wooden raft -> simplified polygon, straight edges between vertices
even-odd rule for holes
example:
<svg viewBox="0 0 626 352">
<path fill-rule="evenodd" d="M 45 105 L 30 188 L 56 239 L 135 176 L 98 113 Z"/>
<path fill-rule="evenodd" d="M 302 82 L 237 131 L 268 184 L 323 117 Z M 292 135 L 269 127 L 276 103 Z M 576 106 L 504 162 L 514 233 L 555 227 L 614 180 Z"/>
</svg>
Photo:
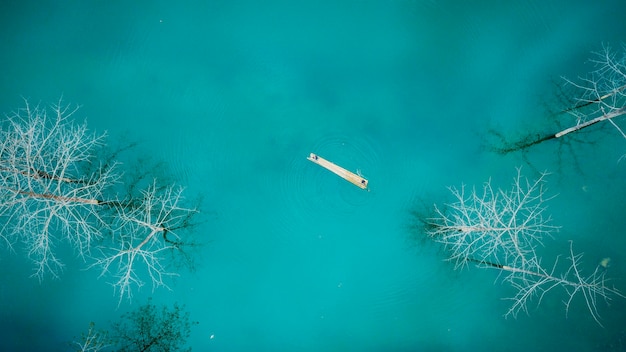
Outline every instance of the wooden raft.
<svg viewBox="0 0 626 352">
<path fill-rule="evenodd" d="M 368 180 L 335 164 L 311 152 L 310 155 L 307 159 L 325 168 L 348 181 L 352 183 L 362 189 L 367 189 L 368 184 Z"/>
</svg>

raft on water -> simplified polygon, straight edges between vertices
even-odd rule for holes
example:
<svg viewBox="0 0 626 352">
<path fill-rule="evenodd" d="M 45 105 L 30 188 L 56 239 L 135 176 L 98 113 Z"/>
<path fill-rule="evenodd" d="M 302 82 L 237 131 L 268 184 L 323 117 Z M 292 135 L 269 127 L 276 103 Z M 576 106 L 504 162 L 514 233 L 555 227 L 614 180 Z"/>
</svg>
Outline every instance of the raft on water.
<svg viewBox="0 0 626 352">
<path fill-rule="evenodd" d="M 367 189 L 368 184 L 368 180 L 359 175 L 345 169 L 319 156 L 314 153 L 310 153 L 310 155 L 307 159 L 325 168 L 362 189 Z"/>
</svg>

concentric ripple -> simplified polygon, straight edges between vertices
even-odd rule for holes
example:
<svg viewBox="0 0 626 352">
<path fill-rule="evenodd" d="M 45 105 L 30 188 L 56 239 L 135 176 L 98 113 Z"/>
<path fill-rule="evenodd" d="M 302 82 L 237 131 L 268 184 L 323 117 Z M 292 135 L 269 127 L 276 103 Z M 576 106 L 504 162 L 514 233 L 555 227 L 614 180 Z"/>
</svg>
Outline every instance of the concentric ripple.
<svg viewBox="0 0 626 352">
<path fill-rule="evenodd" d="M 360 208 L 370 203 L 375 196 L 376 180 L 380 174 L 380 164 L 379 147 L 374 141 L 361 136 L 337 135 L 330 135 L 322 138 L 314 143 L 306 150 L 301 149 L 294 152 L 289 164 L 280 181 L 280 191 L 281 203 L 285 208 L 283 214 L 285 224 L 300 223 L 311 217 L 337 218 L 356 212 Z M 351 171 L 360 173 L 369 180 L 370 190 L 363 190 L 353 185 L 329 171 L 306 160 L 311 151 Z"/>
</svg>

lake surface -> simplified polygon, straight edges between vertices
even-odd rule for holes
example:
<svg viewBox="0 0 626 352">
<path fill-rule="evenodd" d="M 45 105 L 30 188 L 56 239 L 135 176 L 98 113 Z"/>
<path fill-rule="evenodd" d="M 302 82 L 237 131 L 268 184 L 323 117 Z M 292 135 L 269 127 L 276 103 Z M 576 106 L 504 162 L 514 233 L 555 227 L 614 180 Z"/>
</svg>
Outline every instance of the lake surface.
<svg viewBox="0 0 626 352">
<path fill-rule="evenodd" d="M 143 287 L 133 301 L 119 304 L 109 284 L 65 249 L 66 269 L 59 280 L 29 278 L 33 268 L 20 249 L 0 251 L 0 339 L 4 351 L 68 351 L 68 342 L 88 329 L 90 321 L 102 328 L 152 298 L 155 304 L 183 304 L 195 322 L 188 345 L 197 351 L 560 351 L 623 350 L 626 343 L 626 298 L 597 304 L 604 329 L 592 319 L 581 296 L 574 300 L 566 317 L 562 291 L 554 290 L 515 319 L 504 317 L 514 290 L 499 280 L 498 271 L 473 268 L 455 272 L 444 251 L 416 228 L 414 213 L 453 201 L 447 186 L 480 186 L 490 178 L 493 186 L 508 190 L 518 167 L 530 178 L 547 169 L 549 193 L 557 196 L 546 204 L 559 230 L 539 251 L 548 267 L 559 254 L 566 258 L 570 239 L 576 252 L 584 253 L 583 268 L 591 273 L 603 258 L 612 258 L 607 273 L 615 287 L 626 292 L 626 161 L 618 161 L 626 151 L 624 139 L 609 127 L 578 136 L 566 145 L 547 142 L 525 152 L 502 155 L 489 151 L 490 129 L 513 138 L 528 133 L 557 132 L 549 112 L 564 107 L 554 98 L 566 78 L 584 76 L 593 69 L 588 59 L 605 44 L 623 53 L 626 5 L 623 1 L 390 1 L 192 1 L 176 3 L 161 1 L 25 1 L 4 4 L 0 16 L 1 62 L 0 111 L 8 113 L 24 105 L 22 97 L 45 104 L 63 101 L 81 106 L 75 117 L 97 131 L 107 131 L 112 147 L 122 139 L 139 142 L 136 155 L 162 161 L 178 184 L 184 185 L 190 198 L 203 197 L 201 223 L 193 233 L 203 245 L 193 253 L 197 268 L 168 283 L 172 290 Z M 369 179 L 370 190 L 365 192 L 305 159 L 311 151 Z"/>
</svg>

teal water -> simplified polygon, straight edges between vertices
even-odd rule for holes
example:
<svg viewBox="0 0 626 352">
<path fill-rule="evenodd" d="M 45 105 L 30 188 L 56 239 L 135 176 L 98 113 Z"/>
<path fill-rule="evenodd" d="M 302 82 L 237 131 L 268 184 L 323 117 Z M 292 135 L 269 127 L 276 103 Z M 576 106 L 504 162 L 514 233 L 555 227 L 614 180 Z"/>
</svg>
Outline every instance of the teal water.
<svg viewBox="0 0 626 352">
<path fill-rule="evenodd" d="M 9 112 L 22 106 L 22 96 L 36 102 L 64 101 L 82 105 L 79 114 L 94 130 L 107 131 L 112 144 L 121 137 L 141 142 L 138 152 L 164 162 L 190 195 L 203 196 L 203 225 L 194 230 L 205 245 L 195 253 L 198 268 L 171 283 L 172 290 L 142 288 L 133 301 L 119 306 L 110 286 L 67 253 L 66 270 L 60 279 L 37 282 L 26 259 L 3 248 L 0 258 L 0 340 L 4 351 L 67 351 L 67 342 L 86 331 L 91 321 L 102 327 L 152 297 L 159 304 L 183 303 L 196 322 L 188 345 L 197 351 L 503 351 L 606 350 L 626 344 L 626 299 L 598 303 L 604 329 L 593 321 L 580 298 L 565 317 L 561 294 L 555 291 L 516 319 L 504 318 L 512 288 L 499 284 L 497 272 L 485 270 L 453 271 L 440 249 L 413 231 L 411 212 L 423 205 L 451 201 L 446 186 L 479 185 L 491 177 L 494 184 L 507 189 L 517 167 L 552 171 L 547 184 L 556 197 L 548 206 L 560 231 L 545 246 L 546 261 L 567 250 L 569 239 L 584 256 L 589 271 L 604 257 L 612 257 L 609 273 L 616 287 L 626 292 L 625 180 L 624 140 L 614 133 L 595 135 L 596 145 L 575 144 L 577 165 L 569 152 L 548 143 L 528 152 L 529 167 L 521 154 L 500 156 L 483 148 L 489 127 L 511 134 L 546 127 L 546 110 L 560 76 L 575 77 L 590 71 L 590 52 L 600 50 L 603 43 L 619 48 L 626 32 L 624 1 L 391 1 L 187 1 L 177 5 L 169 2 L 25 1 L 2 5 L 0 13 L 1 63 L 0 111 Z M 370 181 L 370 192 L 364 192 L 305 160 L 313 151 L 351 170 L 359 169 Z"/>
</svg>

